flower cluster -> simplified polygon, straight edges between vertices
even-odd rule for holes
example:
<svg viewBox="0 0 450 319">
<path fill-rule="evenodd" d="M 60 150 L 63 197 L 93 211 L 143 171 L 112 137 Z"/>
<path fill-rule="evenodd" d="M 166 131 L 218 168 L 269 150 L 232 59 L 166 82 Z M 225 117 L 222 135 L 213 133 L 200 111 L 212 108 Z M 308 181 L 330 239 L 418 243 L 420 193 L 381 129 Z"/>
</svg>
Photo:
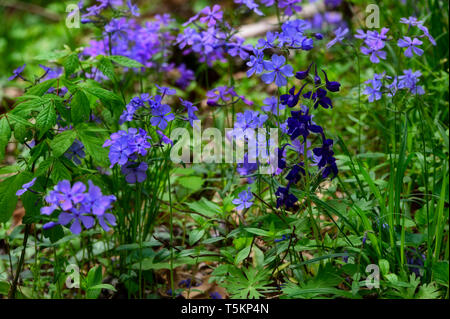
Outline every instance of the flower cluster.
<svg viewBox="0 0 450 319">
<path fill-rule="evenodd" d="M 169 54 L 168 48 L 175 38 L 171 33 L 168 27 L 173 21 L 168 14 L 162 16 L 157 15 L 154 21 L 148 21 L 143 25 L 133 18 L 128 18 L 126 14 L 131 12 L 131 16 L 139 16 L 138 10 L 137 6 L 128 1 L 126 10 L 119 11 L 117 8 L 123 5 L 123 1 L 101 0 L 101 4 L 92 6 L 82 10 L 86 12 L 82 17 L 84 23 L 93 22 L 100 25 L 104 24 L 105 19 L 102 15 L 103 11 L 108 8 L 113 9 L 115 13 L 122 13 L 113 18 L 104 25 L 102 36 L 99 40 L 91 40 L 88 46 L 83 50 L 83 55 L 89 57 L 95 57 L 99 55 L 118 55 L 125 56 L 139 62 L 148 68 L 158 66 L 153 56 L 160 54 L 165 57 Z"/>
<path fill-rule="evenodd" d="M 242 100 L 245 104 L 249 105 L 253 105 L 253 102 L 247 99 L 242 95 L 238 95 L 233 87 L 220 86 L 211 90 L 206 93 L 207 101 L 208 106 L 225 106 L 232 103 L 236 103 L 237 101 Z"/>
<path fill-rule="evenodd" d="M 245 49 L 242 45 L 243 41 L 237 42 L 233 48 L 226 45 L 232 40 L 230 38 L 231 30 L 228 25 L 223 23 L 223 12 L 220 6 L 216 4 L 212 8 L 208 6 L 203 9 L 197 14 L 189 19 L 186 23 L 183 24 L 186 28 L 177 35 L 176 42 L 185 55 L 194 52 L 198 54 L 201 62 L 207 62 L 210 66 L 215 60 L 223 61 L 228 47 L 234 53 L 238 53 Z"/>
<path fill-rule="evenodd" d="M 370 56 L 370 61 L 375 64 L 379 63 L 381 59 L 386 60 L 386 51 L 383 50 L 388 40 L 387 33 L 390 30 L 387 28 L 382 28 L 381 32 L 375 31 L 367 31 L 367 33 L 360 29 L 357 30 L 356 38 L 364 40 L 364 45 L 360 49 L 363 54 Z"/>
<path fill-rule="evenodd" d="M 373 102 L 381 99 L 384 93 L 391 97 L 395 95 L 399 89 L 404 89 L 408 90 L 411 94 L 416 95 L 421 95 L 426 94 L 422 86 L 418 85 L 419 79 L 422 75 L 420 71 L 415 71 L 408 69 L 404 70 L 402 75 L 394 77 L 389 76 L 384 73 L 378 74 L 374 74 L 373 78 L 368 80 L 365 82 L 366 86 L 363 93 L 368 96 L 368 101 Z M 390 81 L 389 83 L 386 81 Z"/>
<path fill-rule="evenodd" d="M 121 165 L 121 170 L 125 177 L 128 183 L 143 182 L 146 178 L 146 173 L 148 166 L 145 162 L 140 161 L 140 156 L 146 156 L 151 146 L 149 141 L 151 138 L 144 129 L 129 128 L 128 131 L 121 130 L 115 133 L 111 134 L 110 139 L 105 141 L 102 147 L 110 147 L 109 152 L 109 157 L 112 167 L 116 164 Z"/>
<path fill-rule="evenodd" d="M 332 148 L 333 144 L 333 140 L 326 138 L 323 128 L 315 123 L 308 107 L 304 105 L 300 105 L 300 110 L 292 110 L 291 115 L 286 122 L 286 126 L 283 131 L 291 141 L 278 149 L 278 168 L 275 174 L 281 174 L 285 169 L 289 170 L 285 177 L 288 182 L 286 187 L 280 186 L 275 193 L 277 197 L 277 207 L 293 208 L 298 198 L 290 192 L 291 186 L 297 184 L 307 173 L 309 176 L 309 168 L 315 166 L 323 179 L 330 177 L 333 178 L 337 175 L 338 169 Z M 320 106 L 327 109 L 332 107 L 331 99 L 327 96 L 327 92 L 337 92 L 340 88 L 340 83 L 336 81 L 330 81 L 325 71 L 322 70 L 325 82 L 325 88 L 321 88 L 323 81 L 317 71 L 317 65 L 314 66 L 315 71 L 313 79 L 314 90 L 307 92 L 302 95 L 303 98 L 312 100 L 311 103 L 314 109 Z M 308 83 L 306 83 L 296 92 L 295 85 L 290 89 L 288 93 L 280 96 L 280 100 L 281 104 L 294 109 L 299 103 L 301 94 Z M 309 141 L 311 134 L 319 135 L 322 142 L 322 146 L 313 148 L 311 153 L 311 141 Z M 289 166 L 287 162 L 287 149 L 296 152 L 295 158 L 300 158 L 301 160 Z M 307 79 L 311 69 L 314 63 L 311 63 L 307 70 L 296 72 L 296 78 L 302 80 Z M 305 163 L 309 163 L 307 167 Z"/>
<path fill-rule="evenodd" d="M 146 93 L 142 94 L 131 99 L 131 101 L 126 105 L 126 109 L 120 117 L 119 124 L 123 124 L 125 122 L 129 122 L 137 119 L 141 119 L 147 116 L 150 117 L 150 123 L 161 130 L 165 130 L 169 122 L 175 119 L 175 115 L 172 113 L 171 107 L 163 102 L 165 96 L 169 96 L 175 94 L 175 90 L 170 88 L 157 86 L 160 94 L 155 95 L 153 97 Z M 142 110 L 141 115 L 136 112 L 140 110 Z"/>
<path fill-rule="evenodd" d="M 117 198 L 113 195 L 103 195 L 100 188 L 89 181 L 89 189 L 86 191 L 86 185 L 81 182 L 77 182 L 72 186 L 68 180 L 64 180 L 59 182 L 49 194 L 45 197 L 45 201 L 50 205 L 41 208 L 41 214 L 51 216 L 55 211 L 59 211 L 58 220 L 45 223 L 43 229 L 49 229 L 57 225 L 61 225 L 66 226 L 71 224 L 70 231 L 75 234 L 79 234 L 82 230 L 82 225 L 87 229 L 92 228 L 95 224 L 95 218 L 101 227 L 106 231 L 110 230 L 110 226 L 116 226 L 116 219 L 114 215 L 106 212 L 112 208 L 112 204 Z"/>
</svg>

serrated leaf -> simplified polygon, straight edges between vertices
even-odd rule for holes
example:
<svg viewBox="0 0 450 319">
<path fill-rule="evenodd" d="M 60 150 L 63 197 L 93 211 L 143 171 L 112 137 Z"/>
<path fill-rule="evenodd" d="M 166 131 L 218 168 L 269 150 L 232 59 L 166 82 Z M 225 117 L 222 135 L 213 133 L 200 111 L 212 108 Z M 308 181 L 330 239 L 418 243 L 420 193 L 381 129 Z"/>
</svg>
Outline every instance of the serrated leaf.
<svg viewBox="0 0 450 319">
<path fill-rule="evenodd" d="M 73 143 L 76 137 L 76 132 L 72 130 L 67 130 L 55 136 L 55 138 L 50 142 L 50 146 L 53 151 L 53 154 L 55 157 L 59 157 L 64 154 L 67 150 Z"/>
<path fill-rule="evenodd" d="M 69 170 L 59 161 L 55 161 L 54 164 L 53 168 L 50 175 L 51 178 L 55 184 L 62 180 L 66 180 L 64 179 L 70 180 L 71 178 L 71 174 Z"/>
<path fill-rule="evenodd" d="M 115 78 L 114 67 L 110 60 L 104 57 L 102 57 L 98 63 L 97 66 L 100 71 L 111 80 L 115 82 Z"/>
<path fill-rule="evenodd" d="M 106 130 L 90 125 L 86 123 L 81 123 L 75 127 L 79 138 L 83 144 L 85 148 L 85 152 L 89 155 L 99 164 L 103 166 L 107 166 L 109 161 L 108 160 L 108 149 L 103 147 L 105 140 L 109 138 Z"/>
<path fill-rule="evenodd" d="M 70 55 L 66 57 L 63 61 L 63 65 L 65 70 L 65 74 L 67 78 L 68 77 L 75 72 L 79 65 L 79 61 L 78 56 L 76 53 L 71 53 Z"/>
<path fill-rule="evenodd" d="M 53 79 L 47 80 L 36 85 L 32 87 L 26 91 L 27 95 L 42 96 L 52 87 L 54 87 L 57 82 L 57 79 L 55 78 Z"/>
<path fill-rule="evenodd" d="M 74 124 L 87 121 L 89 119 L 90 111 L 90 104 L 89 100 L 84 92 L 80 90 L 78 90 L 74 95 L 71 102 L 71 117 Z"/>
<path fill-rule="evenodd" d="M 111 60 L 125 67 L 132 68 L 134 68 L 145 67 L 139 62 L 124 56 L 115 55 L 107 57 Z"/>
<path fill-rule="evenodd" d="M 8 120 L 4 117 L 0 119 L 0 163 L 3 159 L 5 154 L 5 149 L 11 137 L 11 129 L 9 125 Z"/>
<path fill-rule="evenodd" d="M 19 123 L 24 126 L 31 127 L 33 126 L 33 124 L 29 122 L 29 121 L 22 117 L 14 115 L 9 113 L 8 115 L 7 115 L 11 123 L 12 124 Z"/>
<path fill-rule="evenodd" d="M 56 112 L 54 108 L 53 104 L 48 104 L 38 115 L 36 118 L 36 126 L 39 131 L 39 138 L 40 138 L 51 128 L 56 124 Z"/>
</svg>

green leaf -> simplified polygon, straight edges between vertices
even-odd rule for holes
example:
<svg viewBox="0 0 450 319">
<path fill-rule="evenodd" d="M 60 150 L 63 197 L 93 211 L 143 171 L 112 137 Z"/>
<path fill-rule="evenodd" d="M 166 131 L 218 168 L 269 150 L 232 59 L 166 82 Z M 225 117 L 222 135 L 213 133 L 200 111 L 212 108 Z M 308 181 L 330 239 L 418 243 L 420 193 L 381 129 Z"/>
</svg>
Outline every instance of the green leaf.
<svg viewBox="0 0 450 319">
<path fill-rule="evenodd" d="M 53 151 L 53 155 L 56 157 L 59 157 L 64 154 L 67 150 L 73 143 L 76 137 L 76 132 L 72 130 L 66 130 L 59 134 L 50 142 L 50 146 Z"/>
<path fill-rule="evenodd" d="M 52 104 L 48 104 L 38 115 L 36 118 L 36 126 L 39 131 L 39 138 L 40 138 L 51 128 L 56 124 L 56 112 L 53 105 Z"/>
<path fill-rule="evenodd" d="M 116 291 L 115 287 L 109 284 L 99 284 L 88 288 L 88 290 L 92 290 L 103 289 L 111 290 L 115 292 Z"/>
<path fill-rule="evenodd" d="M 65 70 L 65 74 L 67 78 L 68 77 L 75 72 L 79 65 L 79 61 L 78 56 L 76 53 L 71 53 L 70 55 L 66 57 L 63 61 L 63 65 Z"/>
<path fill-rule="evenodd" d="M 23 223 L 26 224 L 30 224 L 36 222 L 40 215 L 40 209 L 42 206 L 42 204 L 40 200 L 40 195 L 28 191 L 21 196 L 21 200 L 25 210 L 25 215 L 23 218 Z M 37 191 L 39 184 L 38 186 L 39 180 L 38 182 L 37 180 L 32 189 Z"/>
<path fill-rule="evenodd" d="M 72 179 L 71 178 L 71 174 L 70 172 L 60 161 L 56 160 L 54 163 L 54 165 L 52 170 L 50 176 L 54 183 L 58 183 L 59 181 L 67 179 L 68 180 Z"/>
<path fill-rule="evenodd" d="M 86 280 L 87 280 L 87 298 L 90 299 L 96 299 L 100 295 L 102 287 L 97 287 L 102 284 L 102 268 L 101 266 L 97 266 L 92 268 L 91 268 L 88 273 Z"/>
<path fill-rule="evenodd" d="M 88 86 L 84 86 L 83 88 L 86 92 L 95 96 L 100 99 L 102 103 L 103 103 L 107 106 L 114 106 L 115 104 L 122 103 L 122 100 L 114 93 L 105 89 L 98 87 Z"/>
<path fill-rule="evenodd" d="M 449 285 L 449 265 L 448 261 L 441 261 L 433 264 L 432 271 L 433 269 L 433 277 L 436 282 L 447 287 L 448 289 Z"/>
<path fill-rule="evenodd" d="M 90 111 L 90 104 L 89 100 L 84 92 L 80 90 L 78 90 L 74 95 L 71 102 L 71 117 L 74 124 L 85 122 L 89 119 Z"/>
<path fill-rule="evenodd" d="M 205 232 L 205 230 L 201 229 L 193 229 L 189 235 L 189 245 L 192 246 L 197 242 L 204 236 Z"/>
<path fill-rule="evenodd" d="M 139 62 L 124 56 L 115 55 L 107 57 L 111 60 L 125 67 L 132 68 L 134 68 L 145 67 Z"/>
<path fill-rule="evenodd" d="M 108 59 L 104 57 L 101 57 L 97 65 L 98 69 L 106 76 L 110 79 L 110 80 L 115 81 L 115 76 L 114 67 L 111 61 L 111 60 Z"/>
<path fill-rule="evenodd" d="M 65 51 L 47 51 L 38 55 L 33 59 L 37 60 L 54 61 L 55 61 L 67 55 L 67 52 Z"/>
<path fill-rule="evenodd" d="M 271 236 L 270 232 L 266 231 L 262 229 L 256 228 L 245 228 L 246 231 L 253 234 L 260 236 L 268 237 Z"/>
<path fill-rule="evenodd" d="M 79 138 L 83 144 L 85 148 L 86 153 L 92 157 L 97 163 L 103 166 L 108 166 L 108 149 L 103 147 L 105 140 L 109 138 L 106 130 L 86 123 L 82 123 L 75 126 Z"/>
<path fill-rule="evenodd" d="M 389 269 L 390 267 L 389 262 L 385 259 L 380 259 L 378 263 L 379 263 L 379 265 L 381 272 L 383 275 L 387 275 L 389 273 Z"/>
<path fill-rule="evenodd" d="M 42 96 L 52 87 L 54 87 L 57 82 L 57 79 L 51 79 L 46 81 L 45 81 L 38 84 L 34 86 L 27 90 L 27 95 Z"/>
<path fill-rule="evenodd" d="M 43 230 L 43 233 L 45 238 L 49 238 L 51 243 L 55 243 L 59 240 L 64 237 L 64 231 L 61 225 L 58 225 L 49 229 Z"/>
<path fill-rule="evenodd" d="M 248 246 L 244 248 L 236 255 L 235 264 L 237 265 L 241 262 L 246 258 L 247 258 L 250 253 L 251 247 L 252 246 Z"/>
<path fill-rule="evenodd" d="M 193 191 L 197 191 L 201 189 L 204 182 L 204 179 L 198 176 L 182 176 L 177 180 L 180 185 Z"/>
<path fill-rule="evenodd" d="M 29 171 L 25 171 L 10 177 L 4 180 L 0 184 L 0 223 L 8 221 L 12 215 L 13 211 L 15 210 L 18 198 L 15 193 L 20 189 L 21 189 L 22 185 L 30 181 L 33 175 Z"/>
<path fill-rule="evenodd" d="M 24 126 L 33 127 L 33 124 L 27 120 L 22 117 L 14 115 L 10 113 L 8 115 L 8 119 L 10 120 L 11 124 L 15 124 L 18 123 Z"/>
<path fill-rule="evenodd" d="M 11 137 L 11 129 L 7 120 L 6 117 L 4 117 L 0 119 L 0 162 L 4 159 L 5 151 L 5 149 Z"/>
<path fill-rule="evenodd" d="M 207 216 L 210 217 L 216 217 L 222 213 L 222 209 L 216 204 L 210 201 L 205 198 L 203 198 L 199 201 L 190 203 L 186 203 L 191 209 L 197 212 Z"/>
</svg>

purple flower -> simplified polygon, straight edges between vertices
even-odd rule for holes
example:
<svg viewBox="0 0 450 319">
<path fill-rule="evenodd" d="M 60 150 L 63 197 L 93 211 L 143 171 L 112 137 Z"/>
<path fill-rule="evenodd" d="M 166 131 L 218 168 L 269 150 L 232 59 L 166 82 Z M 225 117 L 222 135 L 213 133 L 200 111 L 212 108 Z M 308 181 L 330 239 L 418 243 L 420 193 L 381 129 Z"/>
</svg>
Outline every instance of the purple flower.
<svg viewBox="0 0 450 319">
<path fill-rule="evenodd" d="M 71 208 L 69 212 L 61 212 L 58 219 L 58 224 L 65 226 L 72 222 L 70 229 L 73 234 L 80 234 L 82 229 L 81 224 L 83 224 L 87 230 L 93 227 L 95 223 L 95 219 L 93 217 L 79 211 Z"/>
<path fill-rule="evenodd" d="M 370 61 L 373 63 L 379 63 L 381 58 L 382 59 L 385 60 L 386 58 L 386 53 L 385 51 L 381 51 L 373 48 L 368 48 L 363 46 L 360 48 L 362 53 L 365 55 L 370 55 Z"/>
<path fill-rule="evenodd" d="M 233 132 L 235 136 L 240 136 L 239 132 L 243 134 L 247 137 L 252 137 L 254 132 L 252 129 L 261 128 L 269 116 L 260 113 L 257 111 L 245 110 L 244 113 L 236 113 L 236 121 L 234 125 L 234 129 Z"/>
<path fill-rule="evenodd" d="M 150 147 L 151 149 L 151 145 L 148 141 L 150 138 L 147 134 L 143 129 L 139 129 L 140 133 L 135 135 L 134 139 L 130 140 L 128 145 L 130 150 L 132 153 L 136 153 L 143 156 L 147 155 L 147 151 Z"/>
<path fill-rule="evenodd" d="M 223 299 L 220 293 L 216 292 L 212 292 L 208 295 L 210 295 L 211 299 Z"/>
<path fill-rule="evenodd" d="M 223 16 L 220 5 L 215 4 L 212 9 L 209 6 L 204 8 L 205 9 L 201 10 L 200 14 L 205 16 L 200 18 L 200 22 L 205 23 L 210 27 L 215 26 L 217 22 L 222 20 Z"/>
<path fill-rule="evenodd" d="M 86 186 L 81 182 L 76 182 L 72 187 L 68 180 L 63 180 L 56 185 L 55 190 L 57 192 L 56 197 L 61 208 L 66 211 L 72 208 L 77 204 L 84 200 L 85 196 L 84 191 L 86 190 Z"/>
<path fill-rule="evenodd" d="M 23 184 L 21 189 L 20 189 L 16 192 L 16 196 L 20 196 L 22 195 L 31 188 L 34 184 L 36 180 L 36 177 L 29 182 L 24 184 Z"/>
<path fill-rule="evenodd" d="M 248 189 L 243 191 L 242 192 L 238 194 L 238 198 L 233 199 L 232 203 L 235 205 L 237 205 L 236 209 L 239 210 L 247 209 L 253 205 L 253 195 L 249 186 Z"/>
<path fill-rule="evenodd" d="M 360 51 L 365 55 L 369 55 L 371 63 L 379 63 L 381 59 L 386 59 L 386 52 L 381 50 L 385 47 L 385 42 L 387 39 L 387 35 L 386 35 L 389 30 L 388 28 L 383 28 L 379 34 L 377 31 L 369 31 L 365 34 L 362 30 L 358 30 L 359 34 L 354 36 L 358 38 L 364 39 L 364 44 L 367 46 L 361 46 Z"/>
<path fill-rule="evenodd" d="M 267 49 L 265 48 L 270 48 L 274 47 L 275 44 L 274 44 L 277 39 L 278 35 L 279 34 L 275 33 L 269 31 L 269 32 L 266 33 L 266 38 L 259 39 L 258 42 L 258 48 L 262 50 Z"/>
<path fill-rule="evenodd" d="M 176 94 L 176 90 L 174 89 L 173 89 L 166 87 L 161 87 L 157 85 L 155 85 L 158 89 L 158 90 L 163 96 L 165 95 L 170 96 Z"/>
<path fill-rule="evenodd" d="M 71 146 L 69 148 L 64 154 L 65 157 L 73 161 L 75 164 L 80 165 L 81 163 L 81 159 L 85 157 L 84 146 L 79 140 L 75 140 Z"/>
<path fill-rule="evenodd" d="M 70 229 L 72 233 L 79 234 L 82 229 L 82 225 L 87 229 L 93 228 L 95 222 L 95 217 L 97 218 L 101 227 L 106 231 L 110 229 L 109 225 L 115 226 L 115 215 L 105 212 L 113 207 L 111 205 L 116 199 L 114 195 L 104 196 L 99 188 L 89 181 L 89 191 L 85 193 L 86 188 L 83 183 L 77 182 L 71 187 L 69 180 L 63 180 L 58 183 L 45 199 L 50 206 L 41 207 L 41 214 L 46 215 L 50 215 L 57 209 L 63 211 L 59 214 L 57 222 L 51 221 L 42 226 L 45 229 L 49 229 L 57 225 L 61 225 L 65 226 L 72 222 Z"/>
<path fill-rule="evenodd" d="M 340 87 L 341 84 L 339 82 L 335 81 L 329 81 L 326 73 L 323 69 L 322 71 L 324 74 L 325 75 L 326 87 L 330 92 L 335 92 L 339 91 Z"/>
<path fill-rule="evenodd" d="M 247 72 L 247 77 L 251 77 L 254 73 L 259 74 L 263 72 L 264 70 L 264 66 L 263 61 L 264 55 L 263 51 L 255 48 L 253 48 L 253 55 L 251 55 L 249 59 L 251 59 L 245 64 L 250 67 L 248 71 Z"/>
<path fill-rule="evenodd" d="M 109 156 L 110 161 L 111 163 L 111 167 L 115 165 L 114 164 L 118 163 L 120 165 L 124 165 L 128 160 L 128 158 L 132 153 L 128 146 L 128 138 L 125 137 L 120 139 L 110 147 Z"/>
<path fill-rule="evenodd" d="M 88 180 L 89 187 L 88 191 L 83 201 L 82 202 L 82 206 L 85 212 L 91 212 L 95 215 L 100 216 L 104 214 L 104 213 L 111 208 L 111 204 L 117 199 L 114 195 L 104 196 L 101 191 L 99 187 L 93 184 L 93 182 Z"/>
<path fill-rule="evenodd" d="M 317 164 L 319 168 L 323 169 L 322 174 L 322 178 L 327 178 L 332 172 L 333 174 L 332 180 L 338 173 L 338 169 L 336 164 L 336 160 L 334 157 L 334 153 L 332 150 L 333 140 L 329 139 L 324 139 L 322 147 L 313 149 L 313 154 L 320 158 Z"/>
<path fill-rule="evenodd" d="M 403 89 L 405 88 L 409 89 L 411 93 L 421 95 L 425 94 L 425 92 L 421 85 L 417 85 L 422 74 L 419 70 L 414 72 L 410 69 L 403 71 L 403 75 L 399 76 L 398 79 L 398 87 L 399 89 Z"/>
<path fill-rule="evenodd" d="M 431 35 L 428 30 L 428 28 L 420 24 L 419 23 L 418 27 L 420 30 L 424 32 L 423 36 L 426 36 L 433 45 L 436 46 L 437 44 L 435 40 Z"/>
<path fill-rule="evenodd" d="M 381 90 L 382 84 L 381 80 L 383 76 L 378 74 L 375 74 L 373 79 L 370 79 L 365 82 L 366 86 L 363 92 L 366 96 L 367 94 L 369 102 L 374 102 L 372 101 L 380 100 L 382 96 L 382 94 Z"/>
<path fill-rule="evenodd" d="M 400 19 L 400 23 L 409 25 L 410 26 L 416 26 L 424 23 L 423 22 L 423 21 L 418 20 L 416 17 L 412 16 L 408 17 L 410 18 L 404 18 L 404 17 Z"/>
<path fill-rule="evenodd" d="M 275 244 L 276 243 L 284 241 L 290 239 L 290 235 L 282 235 L 282 237 L 280 238 L 274 239 Z"/>
<path fill-rule="evenodd" d="M 278 7 L 281 9 L 285 8 L 284 9 L 284 14 L 288 16 L 292 16 L 295 12 L 300 12 L 302 8 L 300 8 L 302 7 L 296 4 L 300 2 L 300 0 L 278 0 Z"/>
<path fill-rule="evenodd" d="M 344 28 L 340 27 L 338 29 L 334 31 L 335 35 L 335 38 L 331 40 L 331 41 L 327 43 L 326 47 L 329 49 L 338 42 L 342 42 L 345 36 L 348 32 L 349 30 L 348 28 L 342 29 Z"/>
<path fill-rule="evenodd" d="M 286 61 L 285 57 L 274 54 L 272 57 L 271 61 L 264 61 L 264 69 L 268 71 L 272 71 L 273 72 L 266 73 L 261 76 L 261 79 L 267 84 L 271 84 L 275 79 L 275 84 L 279 87 L 287 85 L 287 81 L 286 77 L 290 77 L 293 76 L 293 70 L 292 66 L 288 64 L 284 65 Z"/>
<path fill-rule="evenodd" d="M 237 4 L 243 4 L 248 7 L 248 9 L 252 10 L 253 11 L 257 14 L 261 16 L 264 14 L 259 10 L 259 5 L 254 2 L 254 0 L 235 0 L 233 1 Z"/>
<path fill-rule="evenodd" d="M 276 203 L 277 201 L 277 208 L 284 207 L 287 209 L 294 207 L 295 204 L 298 200 L 298 198 L 292 194 L 289 193 L 289 187 L 284 187 L 280 186 L 275 193 L 275 194 L 277 198 Z"/>
<path fill-rule="evenodd" d="M 292 116 L 288 118 L 287 122 L 288 126 L 288 135 L 290 136 L 291 140 L 295 140 L 297 137 L 302 136 L 303 138 L 303 142 L 306 140 L 310 133 L 323 133 L 323 128 L 313 123 L 312 116 L 308 114 L 309 110 L 307 108 L 306 112 L 300 111 L 291 111 Z"/>
<path fill-rule="evenodd" d="M 128 163 L 123 166 L 122 166 L 121 170 L 122 172 L 125 176 L 126 181 L 131 184 L 144 182 L 147 177 L 146 172 L 148 168 L 148 167 L 147 163 L 143 162 L 139 163 L 133 162 L 128 162 Z"/>
<path fill-rule="evenodd" d="M 157 134 L 160 135 L 161 139 L 161 142 L 165 144 L 168 144 L 173 145 L 173 141 L 166 136 L 162 131 L 158 130 L 156 130 Z"/>
<path fill-rule="evenodd" d="M 307 70 L 303 71 L 298 71 L 295 76 L 297 79 L 301 80 L 305 79 L 308 75 L 313 64 L 313 62 L 308 66 Z"/>
<path fill-rule="evenodd" d="M 238 160 L 237 168 L 236 170 L 240 176 L 245 176 L 250 175 L 257 171 L 258 169 L 258 164 L 254 162 L 250 162 L 248 156 L 247 152 L 244 156 L 243 160 L 240 163 Z M 250 176 L 248 179 L 250 183 L 254 181 L 252 179 Z"/>
<path fill-rule="evenodd" d="M 137 130 L 136 128 L 129 128 L 128 132 L 121 130 L 115 133 L 111 134 L 110 139 L 105 141 L 102 147 L 110 147 L 109 154 L 109 158 L 111 163 L 110 167 L 112 167 L 116 164 L 123 165 L 130 159 L 133 160 L 137 158 L 137 155 L 141 155 L 145 156 L 147 153 L 147 149 L 151 147 L 151 144 L 147 141 L 152 138 L 150 138 L 145 130 L 141 129 Z"/>
<path fill-rule="evenodd" d="M 24 70 L 26 66 L 26 64 L 24 64 L 13 71 L 13 75 L 8 78 L 9 81 L 11 81 L 18 77 L 22 79 L 23 80 L 25 80 L 21 74 Z"/>
<path fill-rule="evenodd" d="M 191 82 L 191 81 L 195 80 L 195 73 L 191 70 L 186 68 L 185 64 L 181 64 L 178 68 L 178 70 L 180 74 L 180 76 L 178 80 L 176 80 L 175 84 L 183 90 L 187 88 Z"/>
<path fill-rule="evenodd" d="M 296 92 L 295 94 L 295 86 L 294 86 L 289 90 L 289 94 L 284 94 L 280 96 L 280 100 L 282 105 L 286 105 L 291 108 L 296 106 L 298 104 L 299 98 L 300 95 L 303 89 L 306 85 L 306 82 L 300 89 L 297 94 Z"/>
<path fill-rule="evenodd" d="M 232 38 L 237 42 L 232 42 L 227 45 L 228 47 L 228 53 L 232 56 L 234 57 L 238 55 L 241 59 L 246 60 L 250 54 L 247 52 L 252 50 L 252 45 L 245 45 L 243 44 L 245 40 L 245 39 L 238 37 L 236 37 Z"/>
<path fill-rule="evenodd" d="M 130 10 L 131 14 L 134 16 L 138 17 L 140 16 L 139 9 L 137 6 L 138 5 L 133 5 L 131 1 L 132 0 L 127 0 L 127 5 Z"/>
<path fill-rule="evenodd" d="M 278 115 L 278 111 L 281 110 L 285 109 L 285 105 L 279 104 L 281 105 L 278 105 L 278 101 L 276 97 L 269 97 L 263 100 L 264 105 L 260 108 L 266 112 L 270 112 L 276 115 Z"/>
<path fill-rule="evenodd" d="M 180 98 L 181 103 L 185 108 L 187 112 L 188 116 L 187 120 L 188 120 L 191 126 L 194 127 L 194 121 L 199 119 L 195 113 L 197 110 L 198 112 L 198 108 L 191 103 L 191 102 L 184 100 Z"/>
<path fill-rule="evenodd" d="M 231 97 L 236 96 L 238 96 L 237 95 L 233 88 L 232 88 L 225 86 L 221 86 L 207 92 L 206 96 L 208 97 L 207 104 L 211 106 L 215 106 L 219 104 L 219 99 L 223 104 L 227 104 L 227 102 L 231 100 Z"/>
<path fill-rule="evenodd" d="M 152 110 L 152 114 L 153 116 L 150 120 L 151 124 L 156 127 L 158 127 L 162 130 L 164 130 L 167 126 L 168 122 L 173 121 L 171 120 L 175 119 L 175 114 L 171 113 L 171 109 L 169 105 L 164 104 Z"/>
<path fill-rule="evenodd" d="M 416 38 L 412 39 L 406 36 L 401 39 L 399 39 L 397 45 L 402 48 L 406 48 L 404 55 L 409 58 L 413 57 L 414 54 L 420 56 L 425 52 L 421 49 L 417 47 L 417 46 L 422 44 L 423 42 Z"/>
<path fill-rule="evenodd" d="M 325 95 L 327 95 L 327 91 L 321 88 L 318 88 L 313 94 L 312 91 L 306 93 L 302 96 L 304 97 L 315 101 L 314 104 L 314 108 L 317 108 L 319 104 L 320 105 L 325 109 L 333 107 L 332 102 L 330 98 Z"/>
</svg>

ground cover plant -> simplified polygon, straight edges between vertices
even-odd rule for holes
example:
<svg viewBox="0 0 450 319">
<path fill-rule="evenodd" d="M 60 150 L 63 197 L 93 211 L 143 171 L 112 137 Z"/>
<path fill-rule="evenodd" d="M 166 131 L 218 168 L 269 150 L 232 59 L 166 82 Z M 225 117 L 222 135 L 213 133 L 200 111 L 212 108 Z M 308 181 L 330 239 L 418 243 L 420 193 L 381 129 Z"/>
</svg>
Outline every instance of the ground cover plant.
<svg viewBox="0 0 450 319">
<path fill-rule="evenodd" d="M 58 1 L 9 2 L 0 6 L 4 26 L 0 29 L 0 100 L 0 296 L 7 298 L 109 298 L 234 298 L 313 299 L 318 298 L 449 299 L 449 219 L 448 4 L 443 1 L 385 1 L 375 4 L 364 1 L 327 0 L 321 1 L 278 0 L 176 1 L 99 0 L 74 3 Z"/>
</svg>

